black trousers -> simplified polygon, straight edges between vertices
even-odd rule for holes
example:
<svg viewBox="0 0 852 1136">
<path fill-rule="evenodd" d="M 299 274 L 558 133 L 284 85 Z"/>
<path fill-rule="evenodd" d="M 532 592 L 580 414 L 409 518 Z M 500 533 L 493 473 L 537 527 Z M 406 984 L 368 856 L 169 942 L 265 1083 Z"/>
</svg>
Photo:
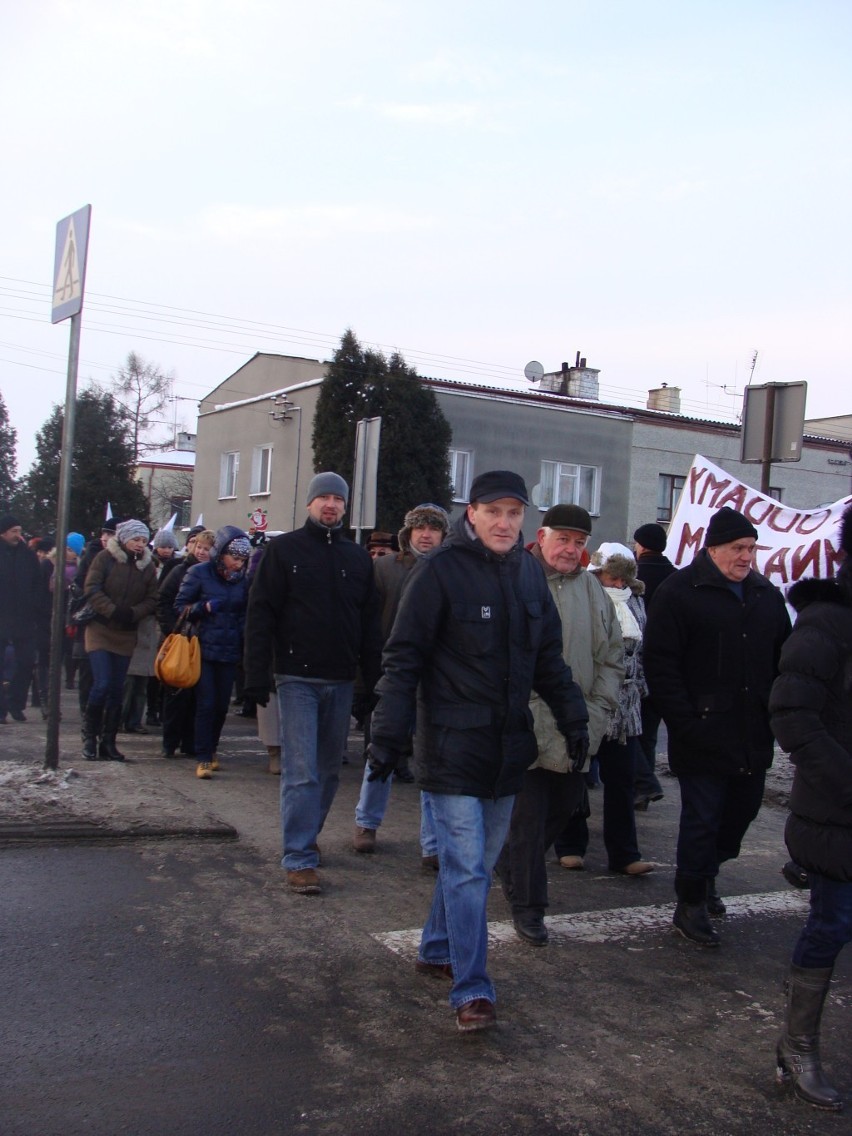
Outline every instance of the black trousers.
<svg viewBox="0 0 852 1136">
<path fill-rule="evenodd" d="M 586 807 L 586 789 L 583 774 L 563 773 L 537 768 L 525 772 L 523 789 L 515 799 L 508 838 L 496 865 L 496 871 L 511 899 L 513 911 L 534 910 L 542 913 L 548 904 L 546 852 L 571 817 Z"/>
</svg>

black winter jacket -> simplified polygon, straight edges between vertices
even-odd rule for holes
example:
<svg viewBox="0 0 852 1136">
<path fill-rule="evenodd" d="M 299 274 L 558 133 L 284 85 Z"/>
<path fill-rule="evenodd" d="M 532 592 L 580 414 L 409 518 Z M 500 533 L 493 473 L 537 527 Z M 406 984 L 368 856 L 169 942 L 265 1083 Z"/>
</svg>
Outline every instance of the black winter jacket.
<svg viewBox="0 0 852 1136">
<path fill-rule="evenodd" d="M 562 631 L 559 616 L 540 565 L 519 544 L 507 555 L 493 554 L 478 540 L 462 516 L 442 546 L 416 563 L 407 581 L 383 658 L 383 675 L 377 687 L 380 698 L 371 722 L 374 741 L 400 753 L 406 749 L 416 706 L 415 765 L 420 787 L 426 791 L 496 798 L 519 792 L 525 771 L 538 757 L 529 700 L 532 688 L 547 702 L 562 733 L 589 720 L 583 696 L 562 656 Z"/>
<path fill-rule="evenodd" d="M 661 553 L 650 551 L 646 551 L 638 556 L 636 577 L 645 584 L 644 600 L 646 611 L 648 610 L 652 599 L 659 585 L 669 576 L 678 571 L 670 560 Z"/>
<path fill-rule="evenodd" d="M 40 571 L 38 559 L 33 551 L 23 542 L 12 544 L 0 538 L 0 636 L 11 638 L 35 635 L 37 621 L 44 611 L 46 599 L 48 595 L 46 583 Z"/>
<path fill-rule="evenodd" d="M 190 553 L 184 558 L 158 582 L 158 591 L 156 615 L 159 626 L 164 635 L 168 635 L 173 631 L 178 619 L 178 613 L 175 608 L 175 603 L 180 586 L 189 568 L 200 562 Z"/>
<path fill-rule="evenodd" d="M 267 543 L 251 585 L 248 614 L 244 663 L 246 688 L 268 688 L 270 673 L 331 681 L 353 681 L 360 663 L 367 691 L 372 691 L 379 673 L 381 646 L 378 600 L 373 578 L 373 563 L 368 553 L 345 536 L 341 528 L 330 529 L 309 519 L 301 529 L 274 538 Z"/>
<path fill-rule="evenodd" d="M 804 868 L 836 880 L 852 882 L 852 561 L 847 560 L 835 580 L 803 580 L 790 589 L 789 598 L 799 617 L 781 655 L 780 674 L 773 686 L 770 699 L 771 725 L 780 744 L 789 754 L 795 770 L 785 837 L 792 858 Z"/>
<path fill-rule="evenodd" d="M 703 548 L 691 564 L 662 581 L 650 606 L 644 640 L 645 675 L 655 707 L 661 713 L 668 730 L 670 768 L 675 775 L 709 773 L 723 776 L 765 771 L 772 763 L 774 744 L 769 724 L 768 701 L 782 646 L 791 629 L 782 592 L 754 570 L 745 581 L 742 602 Z"/>
</svg>

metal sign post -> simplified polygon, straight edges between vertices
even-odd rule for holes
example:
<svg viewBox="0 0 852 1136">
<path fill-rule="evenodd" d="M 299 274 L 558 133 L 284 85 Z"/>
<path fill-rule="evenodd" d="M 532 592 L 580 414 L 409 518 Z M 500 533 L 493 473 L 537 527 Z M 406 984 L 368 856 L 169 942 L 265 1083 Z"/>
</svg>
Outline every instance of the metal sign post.
<svg viewBox="0 0 852 1136">
<path fill-rule="evenodd" d="M 45 768 L 58 769 L 62 651 L 65 628 L 65 600 L 64 573 L 74 447 L 76 396 L 82 310 L 91 209 L 89 204 L 57 223 L 52 312 L 51 319 L 54 324 L 70 318 L 71 324 L 57 506 L 56 538 L 56 556 L 52 610 L 48 691 L 47 735 L 45 755 Z"/>
<path fill-rule="evenodd" d="M 807 388 L 807 382 L 771 383 L 760 386 L 747 386 L 744 393 L 741 441 L 741 463 L 761 463 L 761 492 L 768 496 L 771 467 L 772 462 L 792 462 L 801 460 Z"/>
<path fill-rule="evenodd" d="M 360 544 L 362 528 L 374 529 L 376 521 L 376 506 L 378 461 L 382 418 L 360 419 L 356 427 L 356 440 L 350 515 L 350 523 L 355 532 L 356 542 Z"/>
</svg>

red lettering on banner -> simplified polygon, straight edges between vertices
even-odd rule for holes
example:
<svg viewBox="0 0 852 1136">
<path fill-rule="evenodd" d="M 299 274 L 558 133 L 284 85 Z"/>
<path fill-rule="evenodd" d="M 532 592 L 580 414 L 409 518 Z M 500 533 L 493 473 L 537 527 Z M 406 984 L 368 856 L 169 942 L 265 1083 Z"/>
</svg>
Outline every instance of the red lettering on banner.
<svg viewBox="0 0 852 1136">
<path fill-rule="evenodd" d="M 693 556 L 695 551 L 699 550 L 703 541 L 704 533 L 704 526 L 700 527 L 693 533 L 688 523 L 684 523 L 681 532 L 679 545 L 675 556 L 674 563 L 678 565 L 682 564 L 682 558 L 685 551 L 689 549 L 693 550 Z M 689 559 L 691 562 L 692 556 Z"/>
<path fill-rule="evenodd" d="M 746 503 L 742 511 L 745 517 L 756 526 L 763 524 L 769 513 L 776 507 L 772 502 L 767 500 L 761 496 L 756 496 Z M 761 504 L 766 505 L 765 512 L 759 517 L 754 514 L 754 507 Z"/>
<path fill-rule="evenodd" d="M 830 579 L 836 575 L 836 571 L 844 561 L 845 557 L 843 550 L 835 548 L 829 539 L 824 539 L 825 554 L 827 569 L 827 575 Z"/>
<path fill-rule="evenodd" d="M 714 508 L 719 495 L 731 485 L 731 477 L 721 481 L 716 479 L 712 473 L 708 473 L 707 480 L 705 484 L 699 504 L 704 504 L 704 500 L 707 490 L 711 489 L 711 497 L 710 506 Z"/>
<path fill-rule="evenodd" d="M 789 583 L 788 577 L 786 559 L 790 549 L 785 547 L 785 548 L 776 549 L 767 560 L 764 566 L 763 573 L 768 579 L 773 575 L 779 575 L 782 583 Z"/>
<path fill-rule="evenodd" d="M 817 512 L 805 515 L 800 523 L 797 527 L 796 531 L 803 535 L 810 535 L 818 530 L 821 525 L 831 517 L 832 513 L 831 509 L 824 509 Z M 812 527 L 805 527 L 810 522 L 812 523 Z"/>
<path fill-rule="evenodd" d="M 793 550 L 791 569 L 791 577 L 794 582 L 805 576 L 809 575 L 815 578 L 820 578 L 821 574 L 821 541 L 817 540 L 808 546 L 800 546 Z M 809 574 L 808 568 L 812 569 Z"/>
<path fill-rule="evenodd" d="M 777 532 L 788 533 L 802 520 L 802 513 L 794 513 L 792 519 L 785 528 L 777 522 L 780 514 L 789 511 L 780 506 L 775 506 L 767 516 L 766 524 L 772 529 Z"/>
<path fill-rule="evenodd" d="M 725 506 L 729 506 L 741 512 L 745 496 L 748 491 L 747 487 L 741 484 L 737 484 L 727 493 L 718 499 L 716 503 L 717 509 Z"/>
<path fill-rule="evenodd" d="M 691 466 L 688 476 L 689 480 L 689 487 L 690 499 L 692 503 L 696 503 L 696 486 L 706 471 L 705 469 L 699 470 Z"/>
</svg>

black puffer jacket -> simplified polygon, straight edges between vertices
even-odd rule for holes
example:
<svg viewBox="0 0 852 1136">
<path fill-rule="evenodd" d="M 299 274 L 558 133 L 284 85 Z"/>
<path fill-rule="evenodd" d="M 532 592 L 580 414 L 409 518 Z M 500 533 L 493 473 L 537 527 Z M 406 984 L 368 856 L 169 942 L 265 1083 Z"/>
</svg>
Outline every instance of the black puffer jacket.
<svg viewBox="0 0 852 1136">
<path fill-rule="evenodd" d="M 415 764 L 420 787 L 428 791 L 495 798 L 519 792 L 525 771 L 538 756 L 528 698 L 534 688 L 550 706 L 561 732 L 588 720 L 584 699 L 562 656 L 562 626 L 541 566 L 518 545 L 507 555 L 495 555 L 474 537 L 464 518 L 459 518 L 442 546 L 413 566 L 383 656 L 383 675 L 377 689 L 381 696 L 372 720 L 372 738 L 395 751 L 405 751 L 416 705 Z"/>
<path fill-rule="evenodd" d="M 789 600 L 799 614 L 794 629 L 782 652 L 779 676 L 772 687 L 770 706 L 772 727 L 781 746 L 789 752 L 795 771 L 785 838 L 792 858 L 804 868 L 836 880 L 852 882 L 852 561 L 846 561 L 836 580 L 803 580 L 790 589 Z"/>
<path fill-rule="evenodd" d="M 367 688 L 371 692 L 379 673 L 381 646 L 378 599 L 373 580 L 373 563 L 368 553 L 345 536 L 341 528 L 330 529 L 309 519 L 302 528 L 269 540 L 252 581 L 249 602 L 244 663 L 246 688 L 267 688 L 270 670 L 278 674 L 333 681 L 353 681 L 359 662 Z"/>
<path fill-rule="evenodd" d="M 772 764 L 774 745 L 768 714 L 769 692 L 777 673 L 781 648 L 791 629 L 783 594 L 763 576 L 753 570 L 744 582 L 743 600 L 739 599 L 703 548 L 691 564 L 662 581 L 650 606 L 644 640 L 644 666 L 651 697 L 668 726 L 669 764 L 673 774 L 712 774 L 724 776 L 764 771 Z"/>
</svg>

